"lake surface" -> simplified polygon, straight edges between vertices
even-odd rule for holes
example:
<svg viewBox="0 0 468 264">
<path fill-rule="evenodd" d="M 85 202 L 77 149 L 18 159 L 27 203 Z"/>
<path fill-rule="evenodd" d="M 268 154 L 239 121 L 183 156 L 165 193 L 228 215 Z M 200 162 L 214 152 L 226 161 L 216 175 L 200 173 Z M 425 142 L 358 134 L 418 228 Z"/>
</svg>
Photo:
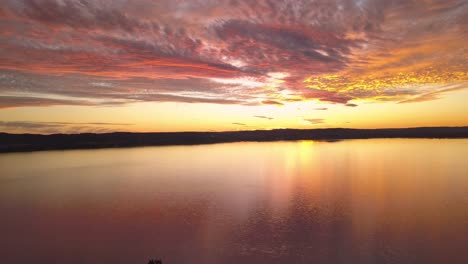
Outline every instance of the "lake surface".
<svg viewBox="0 0 468 264">
<path fill-rule="evenodd" d="M 371 139 L 334 142 L 299 141 L 295 142 L 236 143 L 208 145 L 60 151 L 0 154 L 0 263 L 105 263 L 146 264 L 150 258 L 161 258 L 164 264 L 219 263 L 468 263 L 468 139 Z"/>
</svg>

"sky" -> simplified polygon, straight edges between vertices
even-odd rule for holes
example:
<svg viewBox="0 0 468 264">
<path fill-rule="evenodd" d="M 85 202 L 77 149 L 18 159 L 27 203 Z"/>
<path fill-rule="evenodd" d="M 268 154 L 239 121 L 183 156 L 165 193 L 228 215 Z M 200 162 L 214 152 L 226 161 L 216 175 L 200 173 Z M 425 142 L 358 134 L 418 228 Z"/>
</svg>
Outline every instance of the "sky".
<svg viewBox="0 0 468 264">
<path fill-rule="evenodd" d="M 219 131 L 288 128 L 325 128 L 334 127 L 369 128 L 435 126 L 468 126 L 468 0 L 243 0 L 136 0 L 132 1 L 120 0 L 2 0 L 0 4 L 0 131 L 14 133 L 69 133 L 127 131 L 135 132 L 166 131 Z"/>
</svg>

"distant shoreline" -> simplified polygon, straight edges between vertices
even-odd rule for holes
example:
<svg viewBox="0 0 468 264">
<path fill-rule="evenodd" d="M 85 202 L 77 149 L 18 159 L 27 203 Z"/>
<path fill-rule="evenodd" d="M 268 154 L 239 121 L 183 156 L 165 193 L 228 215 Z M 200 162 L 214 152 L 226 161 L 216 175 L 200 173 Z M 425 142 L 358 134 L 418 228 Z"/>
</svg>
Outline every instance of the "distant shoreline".
<svg viewBox="0 0 468 264">
<path fill-rule="evenodd" d="M 16 134 L 0 133 L 0 153 L 13 152 L 23 152 L 49 150 L 89 149 L 108 148 L 114 148 L 148 146 L 191 145 L 236 142 L 257 142 L 280 141 L 309 140 L 333 140 L 356 139 L 387 138 L 468 138 L 468 127 L 430 127 L 383 129 L 353 129 L 341 128 L 319 129 L 288 129 L 218 132 L 170 132 L 140 133 L 120 132 L 100 134 L 85 133 L 81 134 L 54 134 L 50 135 L 30 134 Z"/>
</svg>

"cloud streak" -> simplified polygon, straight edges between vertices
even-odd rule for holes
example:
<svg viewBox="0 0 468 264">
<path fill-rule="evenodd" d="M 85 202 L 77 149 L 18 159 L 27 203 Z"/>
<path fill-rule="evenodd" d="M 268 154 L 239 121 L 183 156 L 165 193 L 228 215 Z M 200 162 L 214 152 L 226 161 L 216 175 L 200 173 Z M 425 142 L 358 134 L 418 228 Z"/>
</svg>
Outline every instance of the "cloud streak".
<svg viewBox="0 0 468 264">
<path fill-rule="evenodd" d="M 318 124 L 322 124 L 325 123 L 325 119 L 319 118 L 306 118 L 303 120 L 312 125 Z"/>
<path fill-rule="evenodd" d="M 241 126 L 248 126 L 244 123 L 236 122 L 231 123 L 234 125 Z"/>
<path fill-rule="evenodd" d="M 275 118 L 271 117 L 258 115 L 254 116 L 254 117 L 262 119 L 272 120 Z"/>
<path fill-rule="evenodd" d="M 29 133 L 51 134 L 62 133 L 107 133 L 111 132 L 122 131 L 122 128 L 118 127 L 126 127 L 133 124 L 127 123 L 119 123 L 97 122 L 89 122 L 85 123 L 73 122 L 48 122 L 26 121 L 0 121 L 0 131 L 6 131 L 16 133 L 23 133 L 26 131 Z"/>
</svg>

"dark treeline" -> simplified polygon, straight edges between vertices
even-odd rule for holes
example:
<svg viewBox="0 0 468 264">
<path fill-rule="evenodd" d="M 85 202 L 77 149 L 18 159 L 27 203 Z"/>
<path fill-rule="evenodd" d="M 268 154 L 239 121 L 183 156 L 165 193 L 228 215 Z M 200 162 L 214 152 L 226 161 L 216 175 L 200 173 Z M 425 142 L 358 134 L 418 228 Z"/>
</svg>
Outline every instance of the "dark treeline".
<svg viewBox="0 0 468 264">
<path fill-rule="evenodd" d="M 86 133 L 82 134 L 57 134 L 49 135 L 27 134 L 14 134 L 0 133 L 0 152 L 11 152 L 45 150 L 76 149 L 110 148 L 119 147 L 149 146 L 202 144 L 227 142 L 254 141 L 309 140 L 330 140 L 353 139 L 382 138 L 468 138 L 468 127 L 425 127 L 423 128 L 383 129 L 346 129 L 342 128 L 305 130 L 297 129 L 260 130 L 252 131 L 214 132 L 178 132 L 156 133 L 133 133 L 121 132 L 101 134 Z"/>
</svg>

